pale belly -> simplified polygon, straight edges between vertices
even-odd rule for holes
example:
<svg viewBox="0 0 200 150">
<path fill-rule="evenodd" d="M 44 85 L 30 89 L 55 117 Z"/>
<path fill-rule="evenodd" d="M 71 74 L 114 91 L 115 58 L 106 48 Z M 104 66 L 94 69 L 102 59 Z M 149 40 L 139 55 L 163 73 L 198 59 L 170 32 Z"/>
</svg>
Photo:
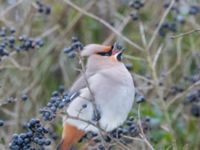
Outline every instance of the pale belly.
<svg viewBox="0 0 200 150">
<path fill-rule="evenodd" d="M 105 94 L 104 97 L 104 99 L 96 99 L 96 103 L 100 110 L 101 118 L 99 121 L 101 128 L 102 128 L 107 131 L 110 131 L 114 129 L 120 125 L 126 120 L 127 116 L 131 109 L 133 104 L 135 92 L 133 88 L 129 87 L 129 88 L 120 87 L 122 88 L 118 88 L 118 90 L 113 90 L 109 91 L 114 93 L 109 95 Z"/>
<path fill-rule="evenodd" d="M 114 129 L 123 123 L 126 119 L 132 107 L 134 101 L 135 93 L 135 89 L 133 83 L 126 80 L 122 83 L 116 83 L 112 85 L 114 86 L 110 86 L 110 84 L 100 85 L 99 86 L 94 83 L 92 86 L 97 87 L 96 89 L 95 96 L 95 102 L 99 110 L 101 115 L 101 119 L 99 121 L 100 127 L 107 131 L 110 131 Z M 107 79 L 107 78 L 103 79 L 101 79 L 105 84 Z"/>
<path fill-rule="evenodd" d="M 124 78 L 124 81 L 120 82 L 115 82 L 111 83 L 109 79 L 105 77 L 106 78 L 100 76 L 98 79 L 100 79 L 100 81 L 96 80 L 96 78 L 92 78 L 89 80 L 92 84 L 90 86 L 91 90 L 96 92 L 95 93 L 94 95 L 95 99 L 95 105 L 97 106 L 98 110 L 100 113 L 100 119 L 98 122 L 101 128 L 107 131 L 110 131 L 116 128 L 122 124 L 126 119 L 132 107 L 134 100 L 135 93 L 135 89 L 132 80 L 129 79 L 131 78 Z M 68 114 L 72 116 L 79 117 L 84 120 L 86 120 L 93 123 L 93 124 L 97 124 L 98 123 L 93 120 L 92 121 L 94 110 L 93 106 L 90 100 L 91 98 L 91 96 L 89 91 L 87 87 L 86 88 L 82 90 L 82 92 L 81 96 L 75 99 L 72 102 L 67 110 Z M 66 123 L 67 122 L 74 125 L 83 130 L 87 131 L 91 131 L 98 132 L 98 128 L 90 124 L 90 125 L 86 122 L 78 120 L 72 119 L 68 119 L 64 118 Z M 87 105 L 87 107 L 82 110 L 83 103 Z M 90 98 L 86 99 L 82 97 L 90 97 Z"/>
</svg>

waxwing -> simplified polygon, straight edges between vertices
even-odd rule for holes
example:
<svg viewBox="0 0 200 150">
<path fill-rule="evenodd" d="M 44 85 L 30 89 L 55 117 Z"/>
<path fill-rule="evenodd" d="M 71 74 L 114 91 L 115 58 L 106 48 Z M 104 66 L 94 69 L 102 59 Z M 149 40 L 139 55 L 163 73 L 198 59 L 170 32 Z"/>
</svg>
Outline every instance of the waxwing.
<svg viewBox="0 0 200 150">
<path fill-rule="evenodd" d="M 85 73 L 78 78 L 70 89 L 69 94 L 78 93 L 78 96 L 75 97 L 66 109 L 67 114 L 72 118 L 63 116 L 63 133 L 61 142 L 58 146 L 57 150 L 69 150 L 86 132 L 91 131 L 97 133 L 100 131 L 95 125 L 99 125 L 100 128 L 108 132 L 113 130 L 124 123 L 132 107 L 134 100 L 135 94 L 135 90 L 133 80 L 131 75 L 128 71 L 125 66 L 121 61 L 122 51 L 117 50 L 112 46 L 107 46 L 95 44 L 89 44 L 84 47 L 83 51 L 81 51 L 81 56 L 88 56 Z"/>
</svg>

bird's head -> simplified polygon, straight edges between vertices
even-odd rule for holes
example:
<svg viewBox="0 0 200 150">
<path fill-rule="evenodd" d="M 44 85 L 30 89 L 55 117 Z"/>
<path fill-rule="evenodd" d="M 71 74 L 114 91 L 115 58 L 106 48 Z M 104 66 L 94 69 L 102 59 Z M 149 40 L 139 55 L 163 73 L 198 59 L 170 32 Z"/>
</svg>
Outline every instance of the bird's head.
<svg viewBox="0 0 200 150">
<path fill-rule="evenodd" d="M 97 44 L 89 44 L 85 46 L 81 52 L 81 56 L 88 56 L 96 54 L 98 55 L 105 56 L 111 56 L 112 54 L 112 52 L 113 46 L 108 46 Z"/>
<path fill-rule="evenodd" d="M 89 44 L 85 46 L 81 52 L 81 56 L 88 56 L 96 54 L 100 56 L 107 56 L 111 58 L 116 61 L 121 61 L 123 52 L 125 50 L 122 47 L 115 43 L 115 44 L 111 46 L 107 46 L 98 44 Z"/>
<path fill-rule="evenodd" d="M 122 55 L 124 51 L 124 48 L 116 43 L 115 43 L 112 48 L 112 54 L 110 58 L 115 61 L 121 61 L 122 59 Z"/>
</svg>

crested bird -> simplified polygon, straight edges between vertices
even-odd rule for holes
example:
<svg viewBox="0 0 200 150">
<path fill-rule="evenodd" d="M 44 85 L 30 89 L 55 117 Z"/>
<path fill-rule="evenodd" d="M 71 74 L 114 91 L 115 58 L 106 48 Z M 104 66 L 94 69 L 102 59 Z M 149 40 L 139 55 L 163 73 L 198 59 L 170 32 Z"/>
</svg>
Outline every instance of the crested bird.
<svg viewBox="0 0 200 150">
<path fill-rule="evenodd" d="M 69 90 L 69 94 L 78 93 L 78 96 L 75 96 L 73 100 L 65 110 L 67 114 L 72 117 L 63 116 L 63 127 L 62 138 L 60 143 L 57 148 L 57 150 L 68 150 L 75 144 L 79 141 L 79 140 L 86 132 L 91 131 L 97 133 L 100 131 L 97 125 L 102 129 L 107 132 L 111 131 L 123 124 L 127 117 L 132 107 L 134 100 L 135 94 L 135 90 L 133 80 L 131 75 L 124 65 L 121 61 L 123 51 L 119 50 L 112 46 L 108 46 L 96 44 L 90 44 L 85 46 L 80 55 L 83 57 L 88 57 L 85 71 L 75 82 Z"/>
</svg>

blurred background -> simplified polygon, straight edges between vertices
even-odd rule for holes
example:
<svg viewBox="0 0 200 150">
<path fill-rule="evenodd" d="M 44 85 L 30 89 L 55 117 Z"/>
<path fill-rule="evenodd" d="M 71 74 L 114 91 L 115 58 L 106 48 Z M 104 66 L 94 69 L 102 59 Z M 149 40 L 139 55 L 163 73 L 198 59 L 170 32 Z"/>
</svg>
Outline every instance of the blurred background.
<svg viewBox="0 0 200 150">
<path fill-rule="evenodd" d="M 77 58 L 71 58 L 63 52 L 63 49 L 70 46 L 72 37 L 77 37 L 84 45 L 92 43 L 100 43 L 110 45 L 116 42 L 120 43 L 126 49 L 123 61 L 131 72 L 133 76 L 137 91 L 136 101 L 130 114 L 135 117 L 136 122 L 142 118 L 146 118 L 149 123 L 147 132 L 143 133 L 139 133 L 133 138 L 140 139 L 132 149 L 180 150 L 200 150 L 200 76 L 200 0 L 140 0 L 73 0 L 75 1 L 63 0 L 56 1 L 52 0 L 34 1 L 22 0 L 0 0 L 0 149 L 5 150 L 9 149 L 9 144 L 14 133 L 19 133 L 24 131 L 23 126 L 32 118 L 40 118 L 40 109 L 46 105 L 50 98 L 52 92 L 63 87 L 67 90 L 77 77 L 79 73 L 76 68 L 80 68 Z M 62 127 L 61 117 L 57 117 L 52 121 L 48 122 L 42 121 L 44 125 L 51 129 L 52 144 L 45 149 L 54 149 L 61 135 Z"/>
</svg>

